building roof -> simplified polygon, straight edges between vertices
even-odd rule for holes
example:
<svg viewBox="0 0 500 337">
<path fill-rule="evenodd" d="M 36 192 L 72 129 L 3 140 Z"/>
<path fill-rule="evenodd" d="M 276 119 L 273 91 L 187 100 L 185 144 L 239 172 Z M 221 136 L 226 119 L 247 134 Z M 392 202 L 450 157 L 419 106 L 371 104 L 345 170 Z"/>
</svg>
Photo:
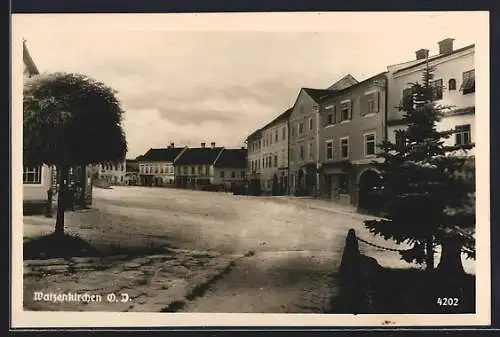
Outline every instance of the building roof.
<svg viewBox="0 0 500 337">
<path fill-rule="evenodd" d="M 27 72 L 29 76 L 38 75 L 39 71 L 30 54 L 26 44 L 26 40 L 23 40 L 23 61 L 26 67 Z"/>
<path fill-rule="evenodd" d="M 216 161 L 214 165 L 215 167 L 232 168 L 240 168 L 244 169 L 247 165 L 247 149 L 223 149 L 223 150 L 219 157 Z"/>
<path fill-rule="evenodd" d="M 134 159 L 126 159 L 126 171 L 129 172 L 138 172 L 139 170 L 139 163 Z"/>
<path fill-rule="evenodd" d="M 455 54 L 475 47 L 475 43 L 470 45 L 466 46 L 455 50 L 450 53 L 443 54 L 439 54 L 428 58 L 429 59 L 425 59 L 420 62 L 412 64 L 409 66 L 397 70 L 393 73 L 397 73 L 428 63 L 426 62 L 431 62 L 435 60 Z"/>
<path fill-rule="evenodd" d="M 174 165 L 212 165 L 216 160 L 219 155 L 223 149 L 223 147 L 217 147 L 213 148 L 209 147 L 201 148 L 187 148 L 177 159 L 174 163 Z"/>
<path fill-rule="evenodd" d="M 182 151 L 185 147 L 176 147 L 172 148 L 152 148 L 148 150 L 145 154 L 136 158 L 137 161 L 160 162 L 173 162 Z"/>
<path fill-rule="evenodd" d="M 264 126 L 256 130 L 252 133 L 246 138 L 247 140 L 256 136 L 265 129 L 267 128 L 283 121 L 286 121 L 289 117 L 293 109 L 294 108 L 290 108 L 286 110 L 269 122 Z"/>
<path fill-rule="evenodd" d="M 345 88 L 341 90 L 333 91 L 329 94 L 322 97 L 319 101 L 320 102 L 324 100 L 332 97 L 336 95 L 337 94 L 339 94 L 347 92 L 352 89 L 356 88 L 364 84 L 366 84 L 366 82 L 370 81 L 378 77 L 385 76 L 387 73 L 387 71 L 384 71 L 368 78 L 351 86 Z"/>
<path fill-rule="evenodd" d="M 339 80 L 337 81 L 329 87 L 326 89 L 333 90 L 341 90 L 354 84 L 358 83 L 358 82 L 351 74 L 347 74 L 347 75 L 343 77 Z"/>
<path fill-rule="evenodd" d="M 330 95 L 337 92 L 337 90 L 321 89 L 305 88 L 301 88 L 301 91 L 305 91 L 314 101 L 318 102 L 326 96 Z"/>
</svg>

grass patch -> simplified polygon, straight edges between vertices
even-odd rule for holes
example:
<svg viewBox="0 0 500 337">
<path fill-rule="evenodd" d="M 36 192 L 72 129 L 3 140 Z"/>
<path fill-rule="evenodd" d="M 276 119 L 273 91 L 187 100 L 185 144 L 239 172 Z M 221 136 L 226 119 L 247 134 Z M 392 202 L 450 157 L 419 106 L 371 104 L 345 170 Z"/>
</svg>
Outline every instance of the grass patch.
<svg viewBox="0 0 500 337">
<path fill-rule="evenodd" d="M 87 257 L 106 257 L 120 255 L 133 258 L 150 255 L 169 254 L 172 247 L 164 245 L 157 245 L 151 242 L 144 242 L 141 246 L 140 244 L 132 247 L 128 246 L 123 246 L 118 243 L 112 243 L 105 245 L 99 245 L 99 249 L 75 234 L 69 234 L 57 235 L 52 233 L 31 239 L 27 239 L 23 244 L 23 256 L 24 260 L 32 260 L 58 258 Z"/>
</svg>

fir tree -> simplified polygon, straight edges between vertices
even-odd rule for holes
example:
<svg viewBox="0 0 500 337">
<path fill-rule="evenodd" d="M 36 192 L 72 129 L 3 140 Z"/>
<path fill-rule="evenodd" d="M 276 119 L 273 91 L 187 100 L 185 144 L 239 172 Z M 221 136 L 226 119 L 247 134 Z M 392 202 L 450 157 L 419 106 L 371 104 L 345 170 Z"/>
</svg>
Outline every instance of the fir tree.
<svg viewBox="0 0 500 337">
<path fill-rule="evenodd" d="M 470 173 L 474 173 L 474 165 L 470 165 L 471 159 L 467 152 L 474 144 L 462 146 L 445 146 L 445 140 L 455 133 L 456 130 L 438 131 L 436 125 L 443 116 L 444 110 L 451 107 L 438 106 L 435 102 L 436 87 L 431 85 L 434 69 L 427 66 L 423 73 L 422 83 L 410 83 L 411 94 L 403 96 L 399 109 L 403 114 L 403 120 L 407 128 L 399 131 L 402 135 L 401 142 L 393 143 L 386 141 L 380 144 L 382 162 L 373 164 L 380 170 L 385 193 L 384 206 L 384 215 L 381 219 L 364 221 L 371 233 L 380 235 L 386 239 L 392 239 L 399 243 L 405 242 L 413 247 L 401 253 L 401 258 L 408 262 L 425 263 L 427 270 L 434 270 L 434 253 L 436 245 L 441 245 L 442 249 L 441 258 L 438 269 L 448 272 L 463 272 L 460 252 L 465 251 L 469 258 L 475 258 L 475 241 L 473 236 L 475 227 L 475 191 L 474 178 L 470 178 Z"/>
</svg>

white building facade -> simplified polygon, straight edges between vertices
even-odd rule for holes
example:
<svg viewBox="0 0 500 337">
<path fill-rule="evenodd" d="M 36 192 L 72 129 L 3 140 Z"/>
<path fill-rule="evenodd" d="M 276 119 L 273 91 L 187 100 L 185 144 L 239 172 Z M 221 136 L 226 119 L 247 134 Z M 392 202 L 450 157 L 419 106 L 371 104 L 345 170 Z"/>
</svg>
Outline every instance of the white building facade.
<svg viewBox="0 0 500 337">
<path fill-rule="evenodd" d="M 428 57 L 428 49 L 422 49 L 416 52 L 418 59 L 407 63 L 388 67 L 389 75 L 388 90 L 389 94 L 388 119 L 387 124 L 388 140 L 394 143 L 398 142 L 397 132 L 406 128 L 401 122 L 402 114 L 397 108 L 410 83 L 418 82 L 422 84 L 422 73 L 428 66 L 434 69 L 434 77 L 431 83 L 435 87 L 434 92 L 437 105 L 446 106 L 445 114 L 437 126 L 438 131 L 457 130 L 456 134 L 445 140 L 445 145 L 466 145 L 474 142 L 476 132 L 475 125 L 475 49 L 473 44 L 459 49 L 453 50 L 453 39 L 446 39 L 438 42 L 440 54 Z M 474 155 L 474 149 L 468 151 L 468 155 Z"/>
</svg>

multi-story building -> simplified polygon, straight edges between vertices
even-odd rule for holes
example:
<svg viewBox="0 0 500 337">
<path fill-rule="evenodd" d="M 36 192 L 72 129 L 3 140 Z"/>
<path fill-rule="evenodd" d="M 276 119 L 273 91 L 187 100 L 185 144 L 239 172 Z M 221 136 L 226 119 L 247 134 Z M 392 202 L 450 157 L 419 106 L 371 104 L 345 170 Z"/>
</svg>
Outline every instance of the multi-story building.
<svg viewBox="0 0 500 337">
<path fill-rule="evenodd" d="M 302 88 L 292 109 L 289 119 L 289 162 L 290 192 L 296 195 L 308 195 L 312 196 L 316 195 L 319 184 L 319 159 L 318 155 L 319 127 L 319 107 L 318 102 L 324 97 L 335 92 L 334 90 L 320 89 Z"/>
<path fill-rule="evenodd" d="M 452 137 L 445 140 L 445 145 L 464 145 L 474 142 L 475 132 L 475 45 L 470 45 L 457 49 L 453 48 L 453 39 L 448 38 L 438 42 L 439 54 L 430 56 L 428 48 L 416 51 L 416 59 L 402 64 L 388 66 L 388 103 L 388 137 L 391 142 L 396 143 L 403 141 L 402 132 L 406 128 L 402 119 L 403 113 L 397 109 L 404 95 L 411 95 L 409 83 L 422 82 L 422 73 L 428 66 L 434 69 L 434 77 L 431 83 L 434 88 L 434 97 L 438 105 L 449 107 L 436 128 L 441 131 L 454 129 L 458 132 Z M 468 153 L 474 156 L 474 148 Z"/>
<path fill-rule="evenodd" d="M 325 198 L 332 199 L 341 203 L 355 205 L 366 200 L 365 195 L 377 182 L 378 174 L 372 167 L 371 162 L 376 159 L 376 155 L 378 151 L 377 145 L 386 138 L 385 126 L 386 110 L 386 88 L 387 84 L 386 73 L 384 72 L 341 90 L 331 93 L 320 100 L 319 152 L 320 170 L 320 195 Z"/>
<path fill-rule="evenodd" d="M 186 188 L 201 189 L 207 186 L 215 184 L 215 175 L 214 164 L 221 154 L 224 148 L 222 147 L 216 147 L 216 143 L 212 142 L 210 147 L 206 147 L 206 143 L 202 142 L 199 148 L 186 148 L 173 163 L 175 175 L 175 186 L 181 188 Z"/>
<path fill-rule="evenodd" d="M 292 109 L 288 109 L 270 122 L 247 138 L 248 150 L 248 168 L 250 172 L 250 177 L 258 180 L 260 186 L 260 190 L 267 194 L 277 195 L 282 194 L 287 194 L 288 190 L 288 119 L 291 113 Z"/>
<path fill-rule="evenodd" d="M 96 172 L 95 177 L 101 181 L 106 182 L 107 185 L 125 185 L 126 163 L 124 160 L 123 162 L 115 163 L 97 164 L 95 172 Z"/>
<path fill-rule="evenodd" d="M 149 149 L 144 155 L 137 157 L 137 160 L 139 168 L 139 184 L 143 186 L 175 186 L 175 174 L 174 163 L 187 148 L 188 147 L 175 147 L 175 143 L 172 143 L 166 148 Z"/>
<path fill-rule="evenodd" d="M 243 186 L 247 178 L 247 149 L 243 147 L 239 149 L 228 149 L 224 148 L 216 160 L 213 165 L 213 176 L 210 181 L 212 185 L 223 186 L 225 190 L 230 190 L 235 186 Z"/>
<path fill-rule="evenodd" d="M 249 191 L 253 194 L 258 194 L 262 191 L 261 180 L 261 159 L 262 155 L 261 151 L 262 147 L 262 134 L 260 128 L 248 136 L 246 140 L 248 151 L 247 157 L 248 159 L 247 167 L 248 171 Z"/>
<path fill-rule="evenodd" d="M 139 179 L 139 164 L 136 159 L 126 159 L 126 171 L 124 181 L 125 179 L 125 185 L 131 186 L 138 185 Z"/>
<path fill-rule="evenodd" d="M 301 88 L 298 95 L 289 117 L 289 154 L 288 158 L 289 164 L 289 194 L 317 196 L 319 192 L 320 181 L 319 168 L 319 153 L 320 111 L 318 103 L 325 97 L 337 91 L 350 87 L 358 82 L 352 75 L 348 74 L 339 80 L 326 89 Z"/>
</svg>

